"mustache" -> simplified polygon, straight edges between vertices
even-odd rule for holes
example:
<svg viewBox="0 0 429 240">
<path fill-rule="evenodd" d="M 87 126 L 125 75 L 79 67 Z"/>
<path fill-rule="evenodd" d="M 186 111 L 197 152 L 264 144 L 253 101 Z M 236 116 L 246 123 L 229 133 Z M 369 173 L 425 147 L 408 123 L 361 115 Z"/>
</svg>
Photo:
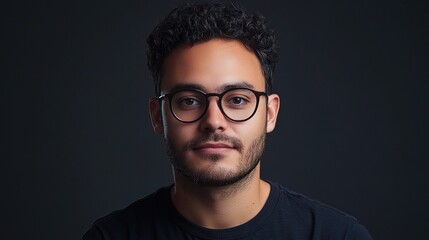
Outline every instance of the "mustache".
<svg viewBox="0 0 429 240">
<path fill-rule="evenodd" d="M 242 142 L 237 138 L 229 136 L 225 134 L 213 133 L 209 133 L 204 135 L 203 135 L 196 138 L 187 143 L 184 150 L 187 151 L 187 150 L 191 150 L 195 148 L 202 143 L 207 142 L 222 142 L 231 144 L 231 145 L 241 153 L 244 147 Z"/>
</svg>

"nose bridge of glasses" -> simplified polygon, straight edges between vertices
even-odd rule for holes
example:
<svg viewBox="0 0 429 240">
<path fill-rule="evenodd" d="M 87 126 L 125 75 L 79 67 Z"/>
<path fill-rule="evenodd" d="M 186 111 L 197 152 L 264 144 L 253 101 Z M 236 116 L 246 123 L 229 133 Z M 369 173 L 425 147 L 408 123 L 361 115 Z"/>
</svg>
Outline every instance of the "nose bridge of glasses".
<svg viewBox="0 0 429 240">
<path fill-rule="evenodd" d="M 222 95 L 223 94 L 213 93 L 206 93 L 205 96 L 206 96 L 206 100 L 207 108 L 209 107 L 210 99 L 212 97 L 217 97 L 217 99 L 215 100 L 219 108 L 221 108 L 220 99 L 221 101 Z"/>
</svg>

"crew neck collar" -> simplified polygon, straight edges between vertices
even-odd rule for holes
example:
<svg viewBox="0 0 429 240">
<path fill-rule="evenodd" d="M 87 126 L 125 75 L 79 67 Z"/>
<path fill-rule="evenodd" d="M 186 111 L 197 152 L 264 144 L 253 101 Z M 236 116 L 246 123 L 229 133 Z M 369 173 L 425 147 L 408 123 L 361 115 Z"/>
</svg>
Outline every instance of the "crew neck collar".
<svg viewBox="0 0 429 240">
<path fill-rule="evenodd" d="M 271 215 L 276 206 L 278 202 L 279 196 L 279 188 L 278 184 L 273 183 L 270 181 L 265 181 L 270 184 L 270 192 L 266 202 L 263 207 L 260 211 L 256 216 L 245 223 L 238 226 L 232 228 L 222 229 L 211 229 L 200 226 L 191 222 L 184 217 L 178 212 L 174 206 L 169 193 L 172 186 L 164 189 L 163 193 L 163 198 L 170 215 L 176 224 L 186 232 L 200 238 L 219 239 L 224 239 L 228 238 L 231 239 L 244 238 L 252 234 L 260 229 L 266 222 L 267 217 Z"/>
</svg>

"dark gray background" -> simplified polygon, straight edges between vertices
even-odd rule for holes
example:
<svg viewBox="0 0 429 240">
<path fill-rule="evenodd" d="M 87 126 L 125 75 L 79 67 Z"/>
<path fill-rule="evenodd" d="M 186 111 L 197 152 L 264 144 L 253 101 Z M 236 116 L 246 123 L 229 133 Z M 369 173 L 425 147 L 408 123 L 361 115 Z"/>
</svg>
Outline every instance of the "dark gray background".
<svg viewBox="0 0 429 240">
<path fill-rule="evenodd" d="M 2 109 L 1 188 L 0 239 L 79 239 L 94 220 L 120 208 L 173 181 L 161 138 L 152 132 L 147 109 L 148 98 L 153 96 L 153 88 L 145 63 L 145 38 L 158 20 L 172 8 L 185 1 L 158 1 L 154 3 L 135 1 L 12 1 L 2 6 L 2 64 L 1 97 Z M 425 18 L 427 7 L 420 3 L 407 1 L 333 1 L 321 3 L 314 1 L 245 1 L 242 5 L 251 10 L 258 10 L 266 16 L 277 33 L 281 56 L 275 75 L 274 89 L 281 97 L 282 102 L 278 125 L 274 133 L 270 134 L 262 165 L 263 176 L 355 216 L 365 225 L 376 239 L 429 239 L 428 206 L 429 196 L 427 144 L 427 102 L 423 101 L 427 91 L 428 23 Z"/>
</svg>

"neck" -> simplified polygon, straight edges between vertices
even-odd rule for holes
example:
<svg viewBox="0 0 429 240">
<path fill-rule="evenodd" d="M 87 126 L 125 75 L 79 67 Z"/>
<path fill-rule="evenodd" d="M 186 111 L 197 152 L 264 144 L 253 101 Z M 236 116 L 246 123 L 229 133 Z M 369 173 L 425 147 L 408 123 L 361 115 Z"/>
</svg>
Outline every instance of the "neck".
<svg viewBox="0 0 429 240">
<path fill-rule="evenodd" d="M 236 183 L 226 186 L 203 186 L 195 184 L 179 173 L 175 171 L 175 184 L 171 192 L 173 202 L 177 210 L 186 218 L 190 221 L 196 224 L 207 228 L 216 229 L 222 229 L 234 227 L 242 224 L 248 221 L 257 215 L 264 205 L 268 197 L 270 190 L 270 185 L 260 179 L 260 164 L 252 171 L 248 177 Z"/>
</svg>

